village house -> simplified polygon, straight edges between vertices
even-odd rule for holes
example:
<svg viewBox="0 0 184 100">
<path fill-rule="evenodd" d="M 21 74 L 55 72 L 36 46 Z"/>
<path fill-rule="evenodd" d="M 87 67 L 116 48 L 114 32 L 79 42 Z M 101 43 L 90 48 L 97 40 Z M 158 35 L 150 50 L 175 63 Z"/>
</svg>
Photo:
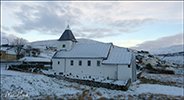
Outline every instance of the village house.
<svg viewBox="0 0 184 100">
<path fill-rule="evenodd" d="M 152 66 L 156 66 L 157 64 L 156 59 L 154 58 L 143 58 L 142 61 L 143 64 L 148 65 L 146 64 L 151 64 Z"/>
<path fill-rule="evenodd" d="M 37 57 L 24 57 L 18 60 L 18 61 L 22 62 L 24 64 L 30 65 L 34 67 L 34 66 L 39 67 L 50 67 L 51 63 L 51 59 L 47 58 Z"/>
<path fill-rule="evenodd" d="M 100 77 L 107 77 L 110 79 L 126 81 L 127 79 L 131 79 L 132 82 L 137 80 L 136 79 L 136 65 L 135 56 L 131 50 L 130 52 L 127 48 L 123 48 L 115 46 L 111 43 L 104 43 L 100 42 L 92 43 L 78 43 L 73 34 L 69 26 L 69 24 L 58 41 L 57 51 L 52 58 L 52 67 L 56 74 L 63 73 L 71 73 L 78 74 L 95 76 Z"/>
<path fill-rule="evenodd" d="M 8 61 L 15 60 L 16 60 L 16 53 L 15 52 L 11 50 L 6 50 L 10 48 L 7 47 L 1 47 L 0 52 L 0 57 L 1 61 L 5 61 L 6 60 L 6 56 Z"/>
</svg>

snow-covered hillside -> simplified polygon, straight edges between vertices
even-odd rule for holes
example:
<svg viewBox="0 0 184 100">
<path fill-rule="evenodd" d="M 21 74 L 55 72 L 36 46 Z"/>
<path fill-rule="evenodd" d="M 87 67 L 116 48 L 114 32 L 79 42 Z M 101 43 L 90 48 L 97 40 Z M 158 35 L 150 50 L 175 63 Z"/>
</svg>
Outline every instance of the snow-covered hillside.
<svg viewBox="0 0 184 100">
<path fill-rule="evenodd" d="M 184 65 L 184 61 L 183 57 L 184 59 L 183 53 L 180 52 L 184 52 L 184 48 L 183 50 L 184 45 L 173 45 L 175 46 L 165 47 L 160 48 L 156 49 L 152 49 L 148 51 L 152 54 L 154 54 L 158 56 L 164 60 L 168 61 L 172 63 L 183 65 Z"/>
<path fill-rule="evenodd" d="M 183 50 L 184 45 L 173 45 L 175 46 L 164 47 L 155 49 L 151 49 L 148 51 L 152 54 L 166 54 L 170 53 L 183 52 L 184 50 L 184 48 Z"/>
<path fill-rule="evenodd" d="M 38 47 L 41 46 L 48 46 L 57 47 L 57 45 L 58 41 L 56 40 L 45 40 L 41 41 L 37 41 L 26 44 L 29 45 L 36 47 L 37 45 Z M 98 41 L 93 40 L 89 39 L 79 38 L 81 39 L 77 39 L 77 43 L 97 43 Z"/>
</svg>

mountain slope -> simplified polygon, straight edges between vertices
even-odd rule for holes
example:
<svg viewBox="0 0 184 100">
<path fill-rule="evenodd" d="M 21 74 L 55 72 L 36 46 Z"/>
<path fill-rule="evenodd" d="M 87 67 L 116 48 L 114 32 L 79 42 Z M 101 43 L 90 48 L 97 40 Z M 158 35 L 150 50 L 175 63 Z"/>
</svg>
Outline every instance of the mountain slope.
<svg viewBox="0 0 184 100">
<path fill-rule="evenodd" d="M 173 45 L 175 46 L 163 47 L 155 49 L 151 49 L 148 51 L 152 54 L 166 54 L 170 53 L 183 52 L 184 51 L 183 46 L 184 48 L 184 45 Z"/>
</svg>

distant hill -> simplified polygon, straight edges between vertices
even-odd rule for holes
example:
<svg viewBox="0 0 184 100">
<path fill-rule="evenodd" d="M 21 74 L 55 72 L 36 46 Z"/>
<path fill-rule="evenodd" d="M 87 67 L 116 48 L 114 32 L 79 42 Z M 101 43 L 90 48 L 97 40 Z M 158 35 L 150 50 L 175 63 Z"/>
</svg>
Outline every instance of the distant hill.
<svg viewBox="0 0 184 100">
<path fill-rule="evenodd" d="M 174 45 L 176 46 L 165 47 L 156 49 L 152 49 L 148 51 L 152 54 L 154 54 L 158 56 L 164 60 L 174 63 L 179 64 L 184 66 L 184 58 L 183 60 L 184 56 L 184 48 L 183 50 L 184 45 Z"/>
<path fill-rule="evenodd" d="M 156 49 L 152 49 L 148 50 L 151 54 L 166 54 L 170 53 L 183 52 L 184 51 L 183 46 L 184 48 L 184 45 L 173 45 L 175 46 L 164 47 Z"/>
<path fill-rule="evenodd" d="M 41 41 L 37 41 L 29 43 L 26 45 L 30 45 L 34 47 L 37 46 L 46 46 L 57 47 L 57 45 L 58 41 L 56 40 L 45 40 Z M 77 39 L 78 43 L 96 43 L 100 41 L 97 41 L 89 39 L 79 38 L 81 39 Z"/>
</svg>

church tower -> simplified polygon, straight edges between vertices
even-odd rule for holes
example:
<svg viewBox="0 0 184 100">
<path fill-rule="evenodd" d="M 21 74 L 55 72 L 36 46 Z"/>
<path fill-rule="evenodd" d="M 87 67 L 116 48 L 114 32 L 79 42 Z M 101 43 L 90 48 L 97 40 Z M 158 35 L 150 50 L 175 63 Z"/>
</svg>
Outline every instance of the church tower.
<svg viewBox="0 0 184 100">
<path fill-rule="evenodd" d="M 66 50 L 67 51 L 71 49 L 74 43 L 75 44 L 77 41 L 74 36 L 68 24 L 67 26 L 61 37 L 58 39 L 58 42 L 57 51 L 62 50 Z"/>
</svg>

